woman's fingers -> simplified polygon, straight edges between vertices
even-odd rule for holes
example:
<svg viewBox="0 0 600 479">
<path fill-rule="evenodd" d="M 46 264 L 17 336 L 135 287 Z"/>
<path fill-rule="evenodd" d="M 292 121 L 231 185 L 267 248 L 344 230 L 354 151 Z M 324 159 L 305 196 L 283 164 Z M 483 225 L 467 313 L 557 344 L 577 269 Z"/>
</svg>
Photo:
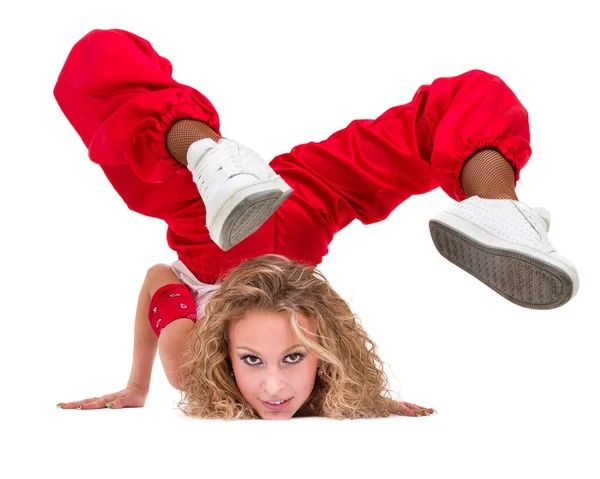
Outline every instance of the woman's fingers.
<svg viewBox="0 0 600 479">
<path fill-rule="evenodd" d="M 107 407 L 111 407 L 116 401 L 125 397 L 127 393 L 115 393 L 98 397 L 89 398 L 82 400 L 73 402 L 65 403 L 60 403 L 56 406 L 62 409 L 73 409 L 86 410 L 103 408 Z M 107 404 L 111 404 L 111 406 L 107 406 Z"/>
<path fill-rule="evenodd" d="M 71 402 L 64 403 L 60 403 L 57 406 L 63 409 L 75 409 L 84 404 L 92 402 L 99 398 L 95 397 L 93 398 L 88 398 L 83 400 Z"/>
<path fill-rule="evenodd" d="M 431 408 L 426 408 L 406 402 L 398 402 L 398 414 L 406 416 L 416 417 L 423 416 L 428 416 L 437 412 Z"/>
<path fill-rule="evenodd" d="M 119 398 L 112 400 L 108 403 L 107 403 L 106 407 L 112 409 L 120 409 L 124 407 L 126 407 L 126 398 Z"/>
<path fill-rule="evenodd" d="M 78 409 L 83 410 L 95 409 L 104 408 L 107 402 L 108 402 L 105 397 L 100 397 L 93 401 L 88 402 L 81 405 Z"/>
<path fill-rule="evenodd" d="M 411 407 L 412 405 L 408 403 L 401 403 L 399 407 L 399 411 L 401 415 L 408 416 L 415 416 L 417 415 L 415 411 Z"/>
<path fill-rule="evenodd" d="M 408 411 L 412 411 L 410 415 L 415 416 L 424 416 L 422 415 L 428 416 L 437 412 L 434 409 L 430 408 L 426 408 L 410 403 L 404 402 L 403 404 L 407 407 Z"/>
</svg>

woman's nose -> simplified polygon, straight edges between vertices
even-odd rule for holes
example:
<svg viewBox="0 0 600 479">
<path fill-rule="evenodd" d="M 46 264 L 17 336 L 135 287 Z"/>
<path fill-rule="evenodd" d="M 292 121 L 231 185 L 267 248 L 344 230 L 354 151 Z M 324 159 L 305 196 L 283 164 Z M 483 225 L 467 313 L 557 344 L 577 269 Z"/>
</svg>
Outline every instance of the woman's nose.
<svg viewBox="0 0 600 479">
<path fill-rule="evenodd" d="M 285 378 L 283 372 L 278 368 L 274 368 L 266 371 L 266 374 L 264 386 L 265 391 L 272 397 L 275 397 L 279 391 L 285 388 Z"/>
</svg>

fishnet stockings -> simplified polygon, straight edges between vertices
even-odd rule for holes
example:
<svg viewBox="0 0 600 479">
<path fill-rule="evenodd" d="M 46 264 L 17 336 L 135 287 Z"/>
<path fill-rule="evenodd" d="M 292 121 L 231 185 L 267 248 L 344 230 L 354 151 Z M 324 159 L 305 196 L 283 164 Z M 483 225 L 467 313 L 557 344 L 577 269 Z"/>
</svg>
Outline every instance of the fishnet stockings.
<svg viewBox="0 0 600 479">
<path fill-rule="evenodd" d="M 187 119 L 183 119 L 175 122 L 168 131 L 166 137 L 166 145 L 169 152 L 175 159 L 184 165 L 187 165 L 187 152 L 191 144 L 201 139 L 208 138 L 218 141 L 221 137 L 215 133 L 212 129 L 205 124 L 199 121 Z"/>
<path fill-rule="evenodd" d="M 478 152 L 468 160 L 462 170 L 461 177 L 463 189 L 467 197 L 475 195 L 490 199 L 509 199 L 518 200 L 514 187 L 515 181 L 514 170 L 508 161 L 497 151 L 488 149 Z M 192 143 L 201 139 L 208 138 L 218 141 L 221 137 L 205 124 L 195 120 L 183 119 L 174 123 L 166 135 L 166 146 L 171 155 L 183 165 L 187 165 L 187 151 Z"/>
<path fill-rule="evenodd" d="M 497 151 L 488 149 L 478 152 L 469 159 L 463 168 L 461 175 L 463 189 L 467 197 L 476 195 L 482 198 L 493 199 L 509 199 L 518 200 L 514 187 L 515 183 L 515 174 L 513 169 L 509 162 Z"/>
</svg>

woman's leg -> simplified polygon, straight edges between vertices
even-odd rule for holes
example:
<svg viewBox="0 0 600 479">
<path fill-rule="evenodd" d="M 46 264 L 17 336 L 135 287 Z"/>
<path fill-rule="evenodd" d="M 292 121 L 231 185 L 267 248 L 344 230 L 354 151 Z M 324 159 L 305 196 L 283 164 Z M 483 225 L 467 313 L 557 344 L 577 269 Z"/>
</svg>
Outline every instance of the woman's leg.
<svg viewBox="0 0 600 479">
<path fill-rule="evenodd" d="M 101 167 L 109 180 L 131 210 L 145 215 L 162 219 L 168 224 L 167 238 L 169 245 L 200 280 L 212 284 L 220 274 L 246 257 L 270 252 L 273 244 L 273 221 L 255 234 L 252 242 L 225 252 L 213 242 L 206 227 L 206 209 L 190 171 L 186 166 L 189 145 L 203 139 L 218 140 L 220 136 L 218 114 L 207 98 L 193 88 L 176 82 L 171 76 L 172 67 L 169 61 L 156 53 L 149 42 L 138 36 L 122 30 L 94 30 L 77 42 L 69 54 L 55 86 L 54 94 L 62 110 L 89 150 L 89 158 Z"/>
<path fill-rule="evenodd" d="M 410 103 L 392 107 L 375 120 L 356 120 L 324 141 L 300 145 L 272 160 L 271 165 L 290 185 L 295 192 L 278 211 L 278 251 L 301 257 L 309 256 L 312 263 L 319 263 L 335 233 L 356 219 L 366 224 L 382 221 L 399 205 L 411 196 L 428 192 L 440 186 L 454 199 L 461 200 L 467 197 L 462 187 L 461 172 L 469 159 L 482 150 L 495 150 L 509 164 L 516 178 L 530 156 L 528 119 L 526 111 L 509 88 L 498 78 L 481 71 L 472 71 L 456 77 L 436 79 L 432 84 L 420 87 Z M 308 248 L 301 233 L 311 224 L 321 225 L 317 237 Z"/>
<path fill-rule="evenodd" d="M 482 71 L 471 71 L 458 76 L 438 79 L 431 84 L 420 87 L 410 103 L 392 108 L 375 120 L 356 120 L 324 141 L 297 146 L 289 153 L 278 156 L 270 164 L 296 192 L 276 213 L 277 242 L 275 252 L 314 264 L 320 263 L 335 233 L 357 218 L 365 225 L 383 220 L 401 203 L 412 195 L 425 193 L 439 186 L 451 197 L 459 201 L 478 195 L 483 198 L 506 199 L 516 211 L 514 185 L 531 154 L 527 111 L 509 88 L 500 78 Z M 488 251 L 487 261 L 481 255 L 474 259 L 453 257 L 454 251 L 464 249 L 457 239 L 449 237 L 443 240 L 432 230 L 435 243 L 450 243 L 450 253 L 439 250 L 449 259 L 476 276 L 512 301 L 528 307 L 555 307 L 571 297 L 567 278 L 561 278 L 548 287 L 557 289 L 557 297 L 544 304 L 515 300 L 496 288 L 494 277 L 513 276 L 510 284 L 523 284 L 522 277 L 532 272 L 531 257 L 518 268 L 508 261 L 497 261 L 500 250 Z M 467 265 L 468 261 L 496 263 L 494 271 L 486 275 Z M 532 234 L 542 240 L 532 248 L 542 250 L 547 246 L 538 224 Z M 499 227 L 514 228 L 509 223 L 515 219 L 507 216 Z M 485 219 L 478 218 L 476 227 L 485 229 Z M 523 218 L 526 229 L 533 220 Z M 547 274 L 535 266 L 535 274 Z M 544 260 L 552 262 L 543 251 Z"/>
</svg>

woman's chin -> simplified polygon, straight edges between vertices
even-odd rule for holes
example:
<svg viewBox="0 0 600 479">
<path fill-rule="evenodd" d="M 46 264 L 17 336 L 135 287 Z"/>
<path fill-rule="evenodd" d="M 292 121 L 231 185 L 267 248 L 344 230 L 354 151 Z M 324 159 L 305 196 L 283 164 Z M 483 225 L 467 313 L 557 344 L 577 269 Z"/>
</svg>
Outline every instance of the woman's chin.
<svg viewBox="0 0 600 479">
<path fill-rule="evenodd" d="M 279 415 L 275 416 L 266 414 L 268 415 L 261 415 L 261 418 L 264 420 L 288 420 L 291 418 L 286 415 L 286 416 Z"/>
<path fill-rule="evenodd" d="M 287 420 L 292 418 L 295 412 L 296 411 L 290 411 L 288 410 L 279 412 L 267 411 L 263 410 L 258 412 L 263 420 Z"/>
</svg>

